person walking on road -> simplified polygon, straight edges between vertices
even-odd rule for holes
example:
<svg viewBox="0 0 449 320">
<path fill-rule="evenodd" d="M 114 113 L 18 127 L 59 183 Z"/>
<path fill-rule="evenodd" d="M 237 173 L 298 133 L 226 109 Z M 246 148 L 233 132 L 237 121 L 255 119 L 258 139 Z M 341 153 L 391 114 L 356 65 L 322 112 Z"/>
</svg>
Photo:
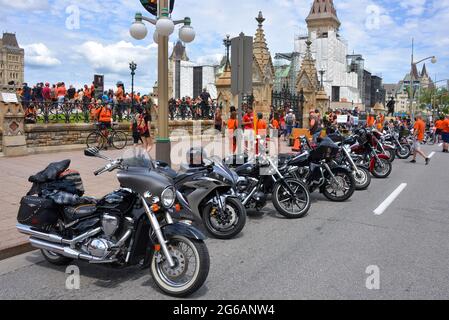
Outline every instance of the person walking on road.
<svg viewBox="0 0 449 320">
<path fill-rule="evenodd" d="M 416 163 L 416 160 L 417 154 L 421 155 L 425 160 L 426 165 L 428 165 L 430 161 L 430 158 L 422 151 L 421 147 L 423 143 L 424 138 L 426 129 L 426 125 L 424 121 L 422 119 L 422 115 L 418 113 L 417 119 L 414 125 L 414 148 L 413 159 L 410 163 Z"/>
<path fill-rule="evenodd" d="M 443 153 L 449 153 L 449 115 L 446 115 L 445 119 L 442 124 L 442 129 L 443 149 Z"/>
</svg>

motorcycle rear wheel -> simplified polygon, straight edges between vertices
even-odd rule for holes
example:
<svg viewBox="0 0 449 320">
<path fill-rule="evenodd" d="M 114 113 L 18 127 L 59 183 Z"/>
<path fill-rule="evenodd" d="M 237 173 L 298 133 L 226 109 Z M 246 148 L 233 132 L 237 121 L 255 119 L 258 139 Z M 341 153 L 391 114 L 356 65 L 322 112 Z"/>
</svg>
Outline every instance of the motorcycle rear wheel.
<svg viewBox="0 0 449 320">
<path fill-rule="evenodd" d="M 175 236 L 169 239 L 167 245 L 170 253 L 174 259 L 175 264 L 175 268 L 170 268 L 162 253 L 154 252 L 151 258 L 150 272 L 155 283 L 160 290 L 169 295 L 175 297 L 186 297 L 192 294 L 202 287 L 208 276 L 210 265 L 210 259 L 208 250 L 205 243 L 202 241 L 190 239 L 182 236 Z M 191 277 L 186 275 L 190 272 L 192 273 Z M 196 263 L 192 266 L 192 262 Z"/>
<path fill-rule="evenodd" d="M 295 193 L 295 197 L 293 200 L 287 189 L 282 183 L 278 182 L 274 187 L 272 200 L 274 206 L 279 213 L 285 217 L 289 219 L 297 219 L 302 218 L 307 215 L 311 205 L 310 194 L 307 188 L 303 183 L 298 180 L 292 179 L 286 179 L 285 181 Z M 297 204 L 301 202 L 301 205 Z M 297 210 L 295 210 L 295 205 Z"/>
<path fill-rule="evenodd" d="M 73 259 L 66 257 L 63 256 L 59 254 L 43 249 L 41 249 L 41 252 L 45 259 L 50 263 L 54 265 L 61 266 L 69 265 L 73 260 Z"/>
</svg>

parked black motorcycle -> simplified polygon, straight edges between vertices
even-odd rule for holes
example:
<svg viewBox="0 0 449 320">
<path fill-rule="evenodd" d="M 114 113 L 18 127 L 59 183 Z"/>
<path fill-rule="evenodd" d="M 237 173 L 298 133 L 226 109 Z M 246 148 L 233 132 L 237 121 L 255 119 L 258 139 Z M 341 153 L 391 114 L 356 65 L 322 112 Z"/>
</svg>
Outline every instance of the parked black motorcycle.
<svg viewBox="0 0 449 320">
<path fill-rule="evenodd" d="M 132 151 L 131 155 L 122 159 L 112 160 L 100 154 L 97 148 L 85 150 L 85 156 L 102 158 L 110 163 L 95 172 L 95 176 L 117 170 L 117 176 L 122 188 L 97 201 L 91 198 L 82 197 L 84 191 L 79 175 L 67 170 L 71 161 L 52 164 L 45 170 L 29 179 L 35 184 L 28 195 L 22 199 L 18 217 L 17 229 L 22 233 L 31 236 L 29 240 L 32 246 L 40 249 L 46 260 L 53 264 L 60 265 L 67 265 L 74 259 L 87 261 L 92 264 L 109 264 L 123 267 L 135 265 L 149 266 L 150 272 L 157 286 L 167 294 L 178 297 L 187 296 L 198 290 L 204 283 L 208 275 L 210 262 L 207 248 L 204 242 L 205 236 L 195 228 L 183 223 L 174 223 L 171 216 L 176 197 L 173 181 L 153 169 L 151 160 L 145 151 Z"/>
<path fill-rule="evenodd" d="M 310 195 L 304 183 L 296 179 L 288 178 L 286 176 L 290 170 L 296 170 L 286 166 L 280 167 L 269 157 L 266 154 L 262 153 L 253 159 L 248 159 L 247 156 L 242 155 L 240 159 L 248 161 L 245 164 L 238 166 L 239 161 L 235 161 L 238 156 L 233 156 L 224 160 L 225 163 L 235 166 L 235 171 L 240 177 L 237 184 L 237 194 L 244 206 L 248 209 L 254 209 L 258 211 L 265 207 L 267 203 L 269 194 L 272 194 L 272 201 L 274 206 L 279 213 L 289 219 L 295 219 L 304 217 L 309 211 L 311 204 Z"/>
<path fill-rule="evenodd" d="M 361 166 L 356 164 L 352 158 L 350 149 L 347 144 L 355 143 L 355 138 L 351 137 L 344 138 L 339 132 L 337 132 L 328 136 L 340 148 L 334 161 L 341 166 L 345 166 L 350 169 L 354 178 L 355 182 L 355 186 L 356 190 L 366 190 L 370 186 L 371 182 L 371 176 L 369 171 L 365 168 Z M 313 148 L 306 137 L 300 137 L 302 149 L 302 151 L 309 151 L 313 150 Z"/>
<path fill-rule="evenodd" d="M 396 152 L 396 156 L 400 159 L 407 159 L 411 156 L 412 152 L 412 148 L 408 143 L 402 142 L 400 140 L 400 133 L 392 128 L 388 128 L 386 133 L 383 138 L 385 142 L 390 144 L 391 146 L 395 147 Z"/>
<path fill-rule="evenodd" d="M 157 168 L 174 180 L 174 185 L 177 191 L 177 200 L 181 208 L 180 217 L 189 217 L 189 213 L 193 212 L 202 222 L 209 233 L 216 238 L 221 239 L 231 239 L 238 235 L 243 229 L 246 223 L 246 210 L 234 192 L 237 182 L 238 176 L 230 170 L 227 166 L 223 164 L 219 158 L 200 158 L 199 164 L 182 168 L 179 173 L 169 168 L 167 164 L 160 162 L 156 162 Z"/>
<path fill-rule="evenodd" d="M 329 138 L 324 138 L 315 149 L 305 152 L 287 160 L 286 165 L 298 168 L 293 172 L 289 172 L 299 180 L 305 181 L 311 193 L 318 189 L 323 193 L 325 197 L 332 201 L 339 202 L 346 201 L 354 194 L 356 187 L 356 183 L 351 171 L 347 166 L 336 165 L 335 160 L 339 151 L 339 147 Z"/>
</svg>

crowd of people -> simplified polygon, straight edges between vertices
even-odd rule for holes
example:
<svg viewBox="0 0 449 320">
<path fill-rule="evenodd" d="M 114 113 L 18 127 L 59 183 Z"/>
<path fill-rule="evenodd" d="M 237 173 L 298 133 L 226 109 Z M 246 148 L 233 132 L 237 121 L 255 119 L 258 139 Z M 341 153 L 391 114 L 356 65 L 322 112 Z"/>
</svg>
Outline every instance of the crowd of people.
<svg viewBox="0 0 449 320">
<path fill-rule="evenodd" d="M 69 104 L 70 107 L 78 107 L 92 114 L 98 109 L 106 104 L 111 106 L 115 114 L 117 114 L 120 122 L 126 108 L 133 106 L 151 107 L 152 103 L 151 98 L 147 95 L 142 95 L 138 92 L 133 94 L 126 92 L 122 82 L 117 82 L 115 90 L 111 89 L 99 93 L 93 82 L 90 86 L 86 84 L 81 88 L 75 88 L 72 84 L 67 88 L 65 82 L 60 82 L 55 84 L 46 83 L 38 83 L 30 88 L 26 82 L 16 91 L 21 100 L 26 114 L 26 123 L 36 123 L 37 119 L 37 107 L 44 106 L 48 108 L 57 107 L 61 108 L 65 104 Z"/>
<path fill-rule="evenodd" d="M 217 100 L 212 99 L 207 89 L 203 89 L 202 93 L 196 98 L 192 98 L 188 96 L 182 98 L 176 99 L 172 98 L 169 102 L 169 114 L 171 120 L 180 119 L 184 120 L 187 119 L 212 119 L 214 115 L 214 111 L 218 107 Z"/>
<path fill-rule="evenodd" d="M 251 137 L 257 136 L 262 129 L 267 135 L 273 134 L 271 130 L 276 130 L 279 137 L 285 141 L 290 140 L 294 128 L 300 128 L 308 125 L 310 135 L 312 138 L 312 142 L 316 143 L 318 139 L 324 131 L 328 134 L 333 133 L 337 130 L 341 132 L 350 131 L 357 127 L 364 127 L 374 129 L 382 132 L 389 127 L 412 131 L 415 141 L 413 158 L 412 163 L 416 163 L 416 159 L 417 155 L 421 155 L 425 160 L 427 165 L 430 161 L 429 157 L 423 152 L 421 147 L 426 133 L 431 132 L 435 140 L 443 143 L 443 153 L 449 153 L 449 115 L 441 117 L 434 122 L 431 117 L 425 120 L 422 114 L 418 113 L 413 121 L 410 117 L 389 117 L 388 122 L 385 115 L 379 111 L 377 115 L 373 112 L 366 113 L 360 112 L 357 107 L 353 110 L 341 110 L 329 111 L 323 114 L 318 109 L 309 111 L 308 124 L 303 124 L 301 119 L 297 119 L 294 110 L 288 107 L 277 110 L 272 106 L 269 118 L 265 120 L 262 113 L 254 114 L 253 110 L 251 106 L 243 105 L 244 115 L 242 118 L 242 124 L 239 124 L 237 111 L 235 107 L 231 107 L 230 114 L 226 124 L 224 123 L 221 108 L 216 108 L 214 119 L 216 130 L 221 131 L 223 127 L 227 128 L 229 135 L 233 139 L 231 152 L 235 152 L 237 148 L 236 144 L 237 138 L 235 133 L 238 129 L 242 129 L 246 143 L 251 143 Z"/>
</svg>

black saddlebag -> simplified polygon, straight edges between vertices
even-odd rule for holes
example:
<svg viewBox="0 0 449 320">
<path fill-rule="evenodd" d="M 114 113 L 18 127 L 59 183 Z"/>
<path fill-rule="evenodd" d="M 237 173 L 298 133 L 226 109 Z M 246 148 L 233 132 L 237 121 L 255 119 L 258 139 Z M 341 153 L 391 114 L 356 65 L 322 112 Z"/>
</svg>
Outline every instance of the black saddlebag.
<svg viewBox="0 0 449 320">
<path fill-rule="evenodd" d="M 19 223 L 30 226 L 40 228 L 56 224 L 58 220 L 58 209 L 54 201 L 50 199 L 46 199 L 34 196 L 27 196 L 22 198 L 17 219 Z"/>
</svg>

